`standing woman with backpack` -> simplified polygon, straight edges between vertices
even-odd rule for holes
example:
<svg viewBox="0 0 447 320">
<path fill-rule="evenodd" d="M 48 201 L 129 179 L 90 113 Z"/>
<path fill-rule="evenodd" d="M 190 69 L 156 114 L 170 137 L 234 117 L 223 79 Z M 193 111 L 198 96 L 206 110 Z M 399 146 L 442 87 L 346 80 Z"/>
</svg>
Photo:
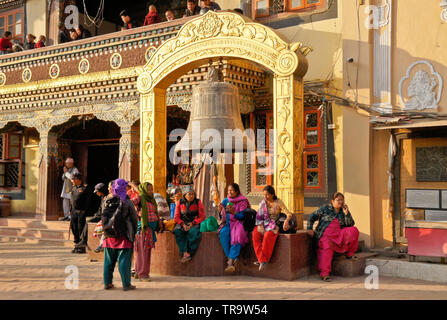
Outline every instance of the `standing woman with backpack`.
<svg viewBox="0 0 447 320">
<path fill-rule="evenodd" d="M 137 199 L 138 197 L 139 207 L 140 209 L 138 213 L 140 220 L 138 223 L 138 230 L 135 239 L 135 244 L 134 248 L 135 254 L 135 278 L 146 282 L 151 281 L 150 274 L 151 251 L 155 246 L 155 242 L 157 241 L 155 232 L 159 222 L 157 210 L 158 210 L 157 204 L 153 192 L 153 184 L 146 182 L 139 185 Z"/>
<path fill-rule="evenodd" d="M 104 289 L 108 290 L 114 288 L 113 282 L 113 274 L 116 262 L 118 262 L 118 266 L 123 286 L 124 291 L 136 289 L 131 283 L 131 264 L 133 248 L 133 244 L 138 224 L 137 215 L 133 204 L 130 200 L 126 193 L 127 181 L 122 179 L 118 179 L 113 182 L 111 189 L 112 196 L 106 200 L 104 210 L 102 216 L 102 221 L 104 233 L 104 239 L 103 243 L 104 251 Z"/>
<path fill-rule="evenodd" d="M 226 257 L 228 258 L 225 272 L 235 272 L 235 263 L 239 256 L 241 248 L 248 242 L 247 232 L 244 228 L 243 222 L 246 209 L 250 208 L 250 204 L 247 198 L 242 195 L 238 184 L 233 183 L 228 186 L 228 195 L 219 206 L 219 211 L 221 215 L 222 221 L 221 225 L 218 230 L 219 234 L 219 238 Z"/>
<path fill-rule="evenodd" d="M 263 191 L 264 195 L 264 200 L 260 203 L 256 218 L 256 226 L 253 231 L 253 246 L 258 260 L 255 264 L 259 265 L 259 271 L 261 271 L 270 260 L 279 233 L 286 233 L 295 232 L 296 228 L 296 222 L 292 219 L 292 215 L 283 202 L 276 196 L 274 188 L 271 186 L 266 186 Z M 283 210 L 285 214 L 282 213 Z"/>
</svg>

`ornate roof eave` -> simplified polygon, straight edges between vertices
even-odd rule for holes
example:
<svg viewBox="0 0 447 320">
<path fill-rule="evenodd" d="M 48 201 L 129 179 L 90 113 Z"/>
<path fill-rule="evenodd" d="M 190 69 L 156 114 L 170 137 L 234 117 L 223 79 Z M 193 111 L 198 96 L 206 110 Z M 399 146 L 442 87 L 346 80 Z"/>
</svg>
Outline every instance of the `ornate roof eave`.
<svg viewBox="0 0 447 320">
<path fill-rule="evenodd" d="M 5 85 L 7 86 L 0 87 L 0 96 L 3 96 L 7 94 L 12 94 L 53 88 L 60 87 L 78 85 L 103 81 L 113 80 L 125 78 L 135 77 L 142 72 L 142 67 L 131 67 L 131 68 L 111 70 L 88 74 L 70 76 L 58 78 L 57 80 L 51 79 L 19 84 Z"/>
<path fill-rule="evenodd" d="M 0 0 L 0 12 L 12 9 L 25 5 L 26 0 Z"/>
</svg>

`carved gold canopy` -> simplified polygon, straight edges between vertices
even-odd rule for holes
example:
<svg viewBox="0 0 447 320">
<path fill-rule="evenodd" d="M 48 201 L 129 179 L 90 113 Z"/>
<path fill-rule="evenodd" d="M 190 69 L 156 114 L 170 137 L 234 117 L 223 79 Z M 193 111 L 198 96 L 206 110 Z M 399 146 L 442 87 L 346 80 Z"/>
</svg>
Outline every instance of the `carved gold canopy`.
<svg viewBox="0 0 447 320">
<path fill-rule="evenodd" d="M 306 73 L 308 64 L 304 54 L 308 53 L 309 48 L 303 48 L 302 43 L 298 42 L 289 44 L 277 33 L 268 27 L 258 23 L 253 22 L 248 18 L 232 12 L 226 12 L 216 13 L 209 10 L 206 14 L 188 22 L 181 28 L 176 36 L 163 43 L 152 55 L 144 67 L 144 71 L 138 78 L 138 90 L 143 94 L 147 94 L 153 87 L 165 88 L 187 71 L 196 66 L 203 65 L 209 58 L 227 57 L 238 58 L 254 62 L 264 67 L 279 76 L 287 76 L 295 73 L 300 78 Z"/>
<path fill-rule="evenodd" d="M 286 204 L 290 210 L 298 214 L 298 224 L 301 228 L 304 203 L 302 168 L 303 136 L 303 77 L 307 70 L 308 64 L 305 56 L 311 49 L 299 42 L 287 43 L 278 33 L 267 27 L 238 14 L 230 12 L 209 12 L 184 24 L 177 34 L 158 47 L 149 58 L 137 80 L 137 88 L 140 93 L 140 180 L 152 182 L 154 186 L 154 191 L 163 194 L 166 190 L 166 165 L 167 161 L 166 136 L 166 89 L 181 76 L 193 69 L 208 63 L 210 59 L 216 60 L 221 58 L 240 59 L 257 65 L 273 74 L 273 118 L 275 134 L 274 175 L 274 185 L 277 194 Z"/>
</svg>

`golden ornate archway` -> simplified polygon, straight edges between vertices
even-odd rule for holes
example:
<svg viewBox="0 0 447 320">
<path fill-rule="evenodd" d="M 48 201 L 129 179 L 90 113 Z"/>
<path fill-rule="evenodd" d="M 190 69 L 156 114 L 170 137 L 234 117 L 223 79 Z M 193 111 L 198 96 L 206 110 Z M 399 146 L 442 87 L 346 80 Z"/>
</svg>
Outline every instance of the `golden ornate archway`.
<svg viewBox="0 0 447 320">
<path fill-rule="evenodd" d="M 302 155 L 303 147 L 303 77 L 307 70 L 307 60 L 301 51 L 302 46 L 300 42 L 289 44 L 271 29 L 261 24 L 255 23 L 243 16 L 229 12 L 217 13 L 210 11 L 204 15 L 190 21 L 181 28 L 176 36 L 163 43 L 153 54 L 144 67 L 138 79 L 137 83 L 140 94 L 140 118 L 141 122 L 140 143 L 140 181 L 153 181 L 155 192 L 164 193 L 166 180 L 166 88 L 187 71 L 207 63 L 209 59 L 223 57 L 244 59 L 256 63 L 274 73 L 274 127 L 276 131 L 275 152 L 275 172 L 274 177 L 276 193 L 294 213 L 303 213 Z"/>
</svg>

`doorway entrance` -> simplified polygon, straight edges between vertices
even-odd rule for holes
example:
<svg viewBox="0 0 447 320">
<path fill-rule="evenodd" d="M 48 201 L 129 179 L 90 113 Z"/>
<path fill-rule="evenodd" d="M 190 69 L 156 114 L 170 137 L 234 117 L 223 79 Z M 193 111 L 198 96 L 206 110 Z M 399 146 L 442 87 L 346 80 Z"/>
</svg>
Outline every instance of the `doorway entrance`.
<svg viewBox="0 0 447 320">
<path fill-rule="evenodd" d="M 105 144 L 97 143 L 93 143 L 88 145 L 87 150 L 88 157 L 87 164 L 87 184 L 93 186 L 101 182 L 106 184 L 112 180 L 117 179 L 119 174 L 119 166 L 118 162 L 119 152 L 119 143 L 113 143 Z"/>
</svg>

